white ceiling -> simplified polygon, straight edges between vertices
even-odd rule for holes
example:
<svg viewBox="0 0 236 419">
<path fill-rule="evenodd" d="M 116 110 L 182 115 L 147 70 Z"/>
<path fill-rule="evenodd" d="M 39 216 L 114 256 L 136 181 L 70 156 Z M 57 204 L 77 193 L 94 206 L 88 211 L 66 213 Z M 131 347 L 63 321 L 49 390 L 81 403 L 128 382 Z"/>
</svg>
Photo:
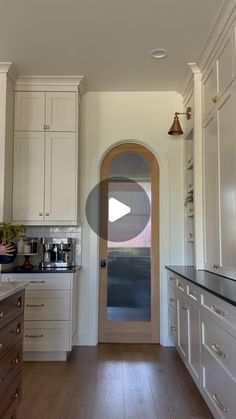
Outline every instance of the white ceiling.
<svg viewBox="0 0 236 419">
<path fill-rule="evenodd" d="M 150 90 L 178 90 L 187 71 L 187 63 L 197 61 L 208 34 L 224 0 L 35 0 L 0 0 L 0 61 L 13 61 L 19 75 L 82 75 L 86 76 L 88 90 L 125 90 L 129 91 Z M 163 60 L 153 60 L 148 51 L 159 47 L 167 48 L 168 56 Z"/>
</svg>

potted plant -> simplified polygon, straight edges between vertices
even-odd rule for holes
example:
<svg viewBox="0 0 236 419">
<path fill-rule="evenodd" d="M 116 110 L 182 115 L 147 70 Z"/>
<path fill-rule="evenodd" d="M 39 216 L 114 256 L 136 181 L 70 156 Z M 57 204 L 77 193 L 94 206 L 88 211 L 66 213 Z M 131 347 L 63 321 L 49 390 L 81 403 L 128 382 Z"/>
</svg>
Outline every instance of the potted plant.
<svg viewBox="0 0 236 419">
<path fill-rule="evenodd" d="M 16 243 L 15 243 L 20 234 L 25 232 L 26 230 L 26 226 L 24 225 L 18 224 L 14 225 L 10 223 L 7 223 L 4 222 L 0 223 L 0 244 L 4 246 L 8 246 L 10 255 L 0 255 L 0 264 L 10 263 L 13 262 L 16 256 L 17 252 L 17 248 Z"/>
</svg>

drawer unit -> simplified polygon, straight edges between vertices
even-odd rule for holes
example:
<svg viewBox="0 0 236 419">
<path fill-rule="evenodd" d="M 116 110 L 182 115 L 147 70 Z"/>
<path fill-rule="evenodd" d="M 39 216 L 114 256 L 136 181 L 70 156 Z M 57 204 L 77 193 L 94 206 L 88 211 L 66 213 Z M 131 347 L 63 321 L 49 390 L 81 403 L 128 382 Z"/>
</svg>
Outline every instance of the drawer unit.
<svg viewBox="0 0 236 419">
<path fill-rule="evenodd" d="M 3 419 L 9 419 L 13 418 L 18 404 L 20 400 L 22 392 L 22 375 L 18 374 L 14 381 L 2 395 L 0 398 L 0 418 Z"/>
<path fill-rule="evenodd" d="M 217 322 L 224 327 L 230 327 L 235 334 L 236 330 L 236 311 L 235 307 L 232 306 L 223 300 L 205 291 L 203 291 L 201 297 L 201 303 L 204 310 L 212 315 L 216 322 Z"/>
<path fill-rule="evenodd" d="M 8 324 L 11 320 L 18 316 L 22 314 L 24 309 L 24 295 L 21 291 L 17 293 L 12 295 L 7 298 L 6 300 L 0 301 L 0 327 L 4 327 L 4 325 Z"/>
<path fill-rule="evenodd" d="M 27 282 L 25 301 L 25 322 L 24 345 L 24 360 L 37 361 L 62 361 L 66 360 L 68 351 L 71 351 L 73 345 L 77 339 L 77 312 L 78 290 L 78 278 L 77 273 L 40 273 L 34 274 L 29 273 L 25 274 L 3 274 L 2 279 L 4 282 L 19 281 L 23 279 Z"/>
<path fill-rule="evenodd" d="M 23 316 L 24 306 L 24 295 L 23 284 L 22 286 L 18 284 L 16 289 L 23 289 L 22 290 L 14 293 L 15 286 L 13 284 L 9 290 L 11 289 L 12 294 L 5 298 L 1 296 L 3 298 L 0 302 L 0 385 L 0 419 L 11 419 L 15 417 L 16 409 L 20 399 L 21 390 L 22 372 L 23 335 L 24 327 L 24 320 Z M 4 293 L 4 286 L 0 288 Z"/>
<path fill-rule="evenodd" d="M 70 316 L 70 291 L 64 290 L 66 291 L 27 291 L 26 293 L 25 316 L 25 320 L 69 320 Z"/>
<path fill-rule="evenodd" d="M 0 365 L 0 398 L 3 393 L 5 389 L 9 386 L 15 377 L 22 371 L 23 363 L 23 354 L 22 341 L 21 339 L 16 345 L 11 348 L 10 349 L 1 360 Z"/>
<path fill-rule="evenodd" d="M 236 382 L 236 338 L 235 338 L 215 322 L 214 322 L 212 318 L 208 316 L 202 316 L 201 322 L 202 328 L 202 344 L 205 349 L 223 366 Z"/>
<path fill-rule="evenodd" d="M 202 354 L 202 390 L 204 397 L 206 400 L 213 413 L 215 418 L 219 419 L 228 418 L 232 418 L 232 419 L 236 417 L 236 400 L 235 396 L 236 392 L 236 383 L 223 368 L 212 355 L 204 351 Z"/>
<path fill-rule="evenodd" d="M 48 351 L 46 352 L 55 351 L 71 351 L 70 335 L 70 331 L 69 322 L 57 321 L 58 322 L 44 321 L 25 321 L 24 338 L 24 351 L 34 352 L 43 351 L 41 352 Z"/>
<path fill-rule="evenodd" d="M 176 288 L 175 286 L 169 285 L 168 288 L 168 306 L 171 307 L 176 310 Z"/>
<path fill-rule="evenodd" d="M 40 291 L 47 290 L 70 290 L 70 276 L 67 274 L 57 274 L 51 273 L 53 274 L 13 274 L 9 275 L 5 274 L 2 275 L 2 281 L 15 281 L 13 282 L 21 281 L 28 282 L 27 291 L 42 290 Z"/>
</svg>

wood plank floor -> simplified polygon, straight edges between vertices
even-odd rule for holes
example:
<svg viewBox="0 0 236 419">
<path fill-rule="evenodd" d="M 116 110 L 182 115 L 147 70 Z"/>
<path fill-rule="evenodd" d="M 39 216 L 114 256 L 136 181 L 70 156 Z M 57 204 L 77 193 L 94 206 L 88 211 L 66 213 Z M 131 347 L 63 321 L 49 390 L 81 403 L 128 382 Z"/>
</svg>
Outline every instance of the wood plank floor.
<svg viewBox="0 0 236 419">
<path fill-rule="evenodd" d="M 100 344 L 96 347 L 78 347 L 74 349 L 66 363 L 53 362 L 39 363 L 24 363 L 23 397 L 18 410 L 17 419 L 212 419 L 213 417 L 200 394 L 179 356 L 174 348 L 165 348 L 155 345 Z"/>
</svg>

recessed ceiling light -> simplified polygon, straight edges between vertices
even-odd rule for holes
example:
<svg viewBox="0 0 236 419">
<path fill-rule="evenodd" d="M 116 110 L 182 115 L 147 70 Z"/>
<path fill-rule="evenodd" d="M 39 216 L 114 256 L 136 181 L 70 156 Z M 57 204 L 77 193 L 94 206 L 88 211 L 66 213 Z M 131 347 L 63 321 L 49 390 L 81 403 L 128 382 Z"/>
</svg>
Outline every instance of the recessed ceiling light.
<svg viewBox="0 0 236 419">
<path fill-rule="evenodd" d="M 160 48 L 152 50 L 151 49 L 150 53 L 152 57 L 153 58 L 158 59 L 166 57 L 167 53 L 167 50 L 164 48 Z"/>
</svg>

